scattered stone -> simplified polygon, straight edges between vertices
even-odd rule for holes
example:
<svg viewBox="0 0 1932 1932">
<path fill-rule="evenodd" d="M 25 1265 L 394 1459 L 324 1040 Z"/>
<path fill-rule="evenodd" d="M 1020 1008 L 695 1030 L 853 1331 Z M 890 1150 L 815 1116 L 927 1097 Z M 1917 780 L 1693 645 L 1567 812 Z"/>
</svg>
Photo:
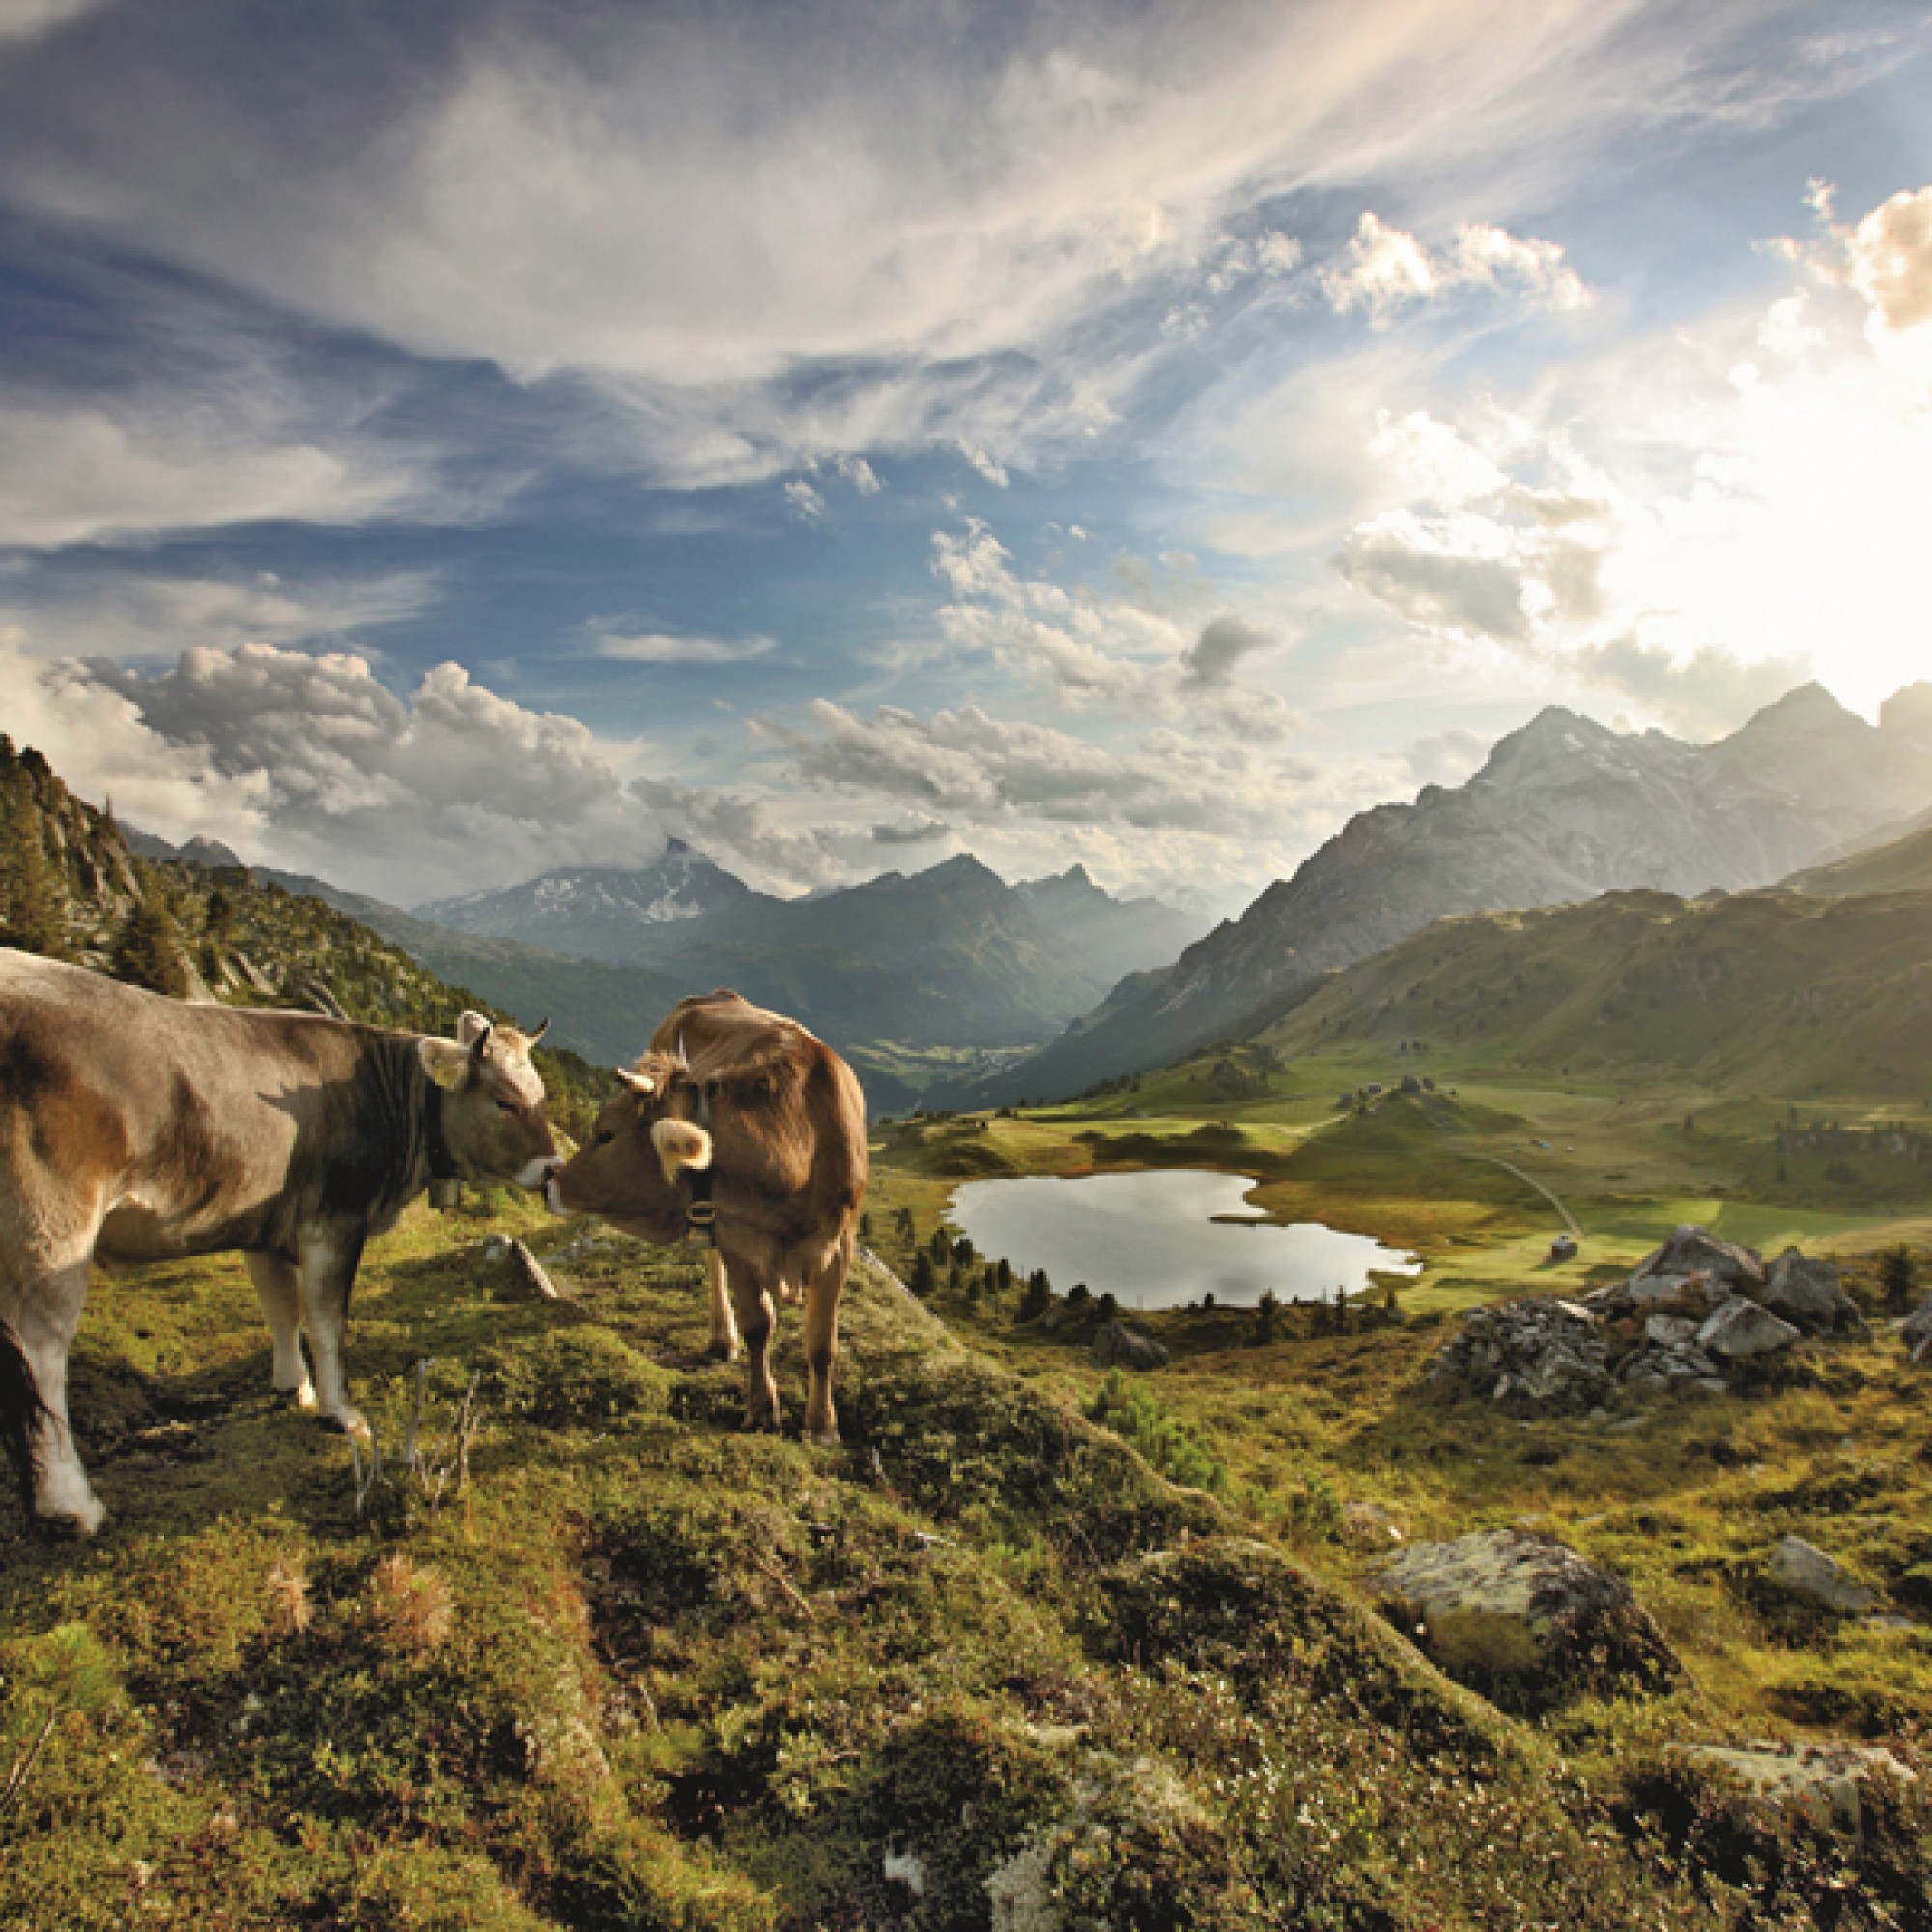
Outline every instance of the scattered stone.
<svg viewBox="0 0 1932 1932">
<path fill-rule="evenodd" d="M 1786 1591 L 1840 1615 L 1857 1616 L 1868 1610 L 1873 1601 L 1872 1592 L 1853 1580 L 1835 1559 L 1802 1538 L 1789 1534 L 1777 1545 L 1767 1566 L 1769 1577 Z"/>
<path fill-rule="evenodd" d="M 1430 1371 L 1430 1378 L 1501 1401 L 1514 1398 L 1543 1406 L 1582 1410 L 1597 1405 L 1610 1386 L 1609 1351 L 1590 1311 L 1577 1302 L 1547 1297 L 1531 1297 L 1470 1311 L 1461 1332 L 1442 1348 Z"/>
<path fill-rule="evenodd" d="M 1510 1709 L 1539 1711 L 1589 1692 L 1666 1691 L 1678 1683 L 1682 1669 L 1662 1634 L 1620 1577 L 1583 1557 L 1553 1535 L 1504 1529 L 1473 1533 L 1448 1542 L 1415 1545 L 1382 1568 L 1372 1584 L 1386 1614 L 1448 1674 Z"/>
<path fill-rule="evenodd" d="M 1885 1747 L 1838 1744 L 1788 1744 L 1768 1742 L 1742 1747 L 1691 1745 L 1671 1747 L 1674 1753 L 1692 1761 L 1719 1767 L 1741 1781 L 1753 1799 L 1774 1808 L 1858 1834 L 1863 1822 L 1859 1785 L 1868 1776 L 1880 1773 L 1910 1780 L 1914 1774 Z"/>
<path fill-rule="evenodd" d="M 1169 1360 L 1169 1350 L 1158 1341 L 1117 1321 L 1103 1323 L 1095 1332 L 1091 1347 L 1091 1358 L 1097 1367 L 1120 1367 L 1134 1370 L 1151 1370 L 1164 1366 Z"/>
<path fill-rule="evenodd" d="M 1666 1349 L 1674 1348 L 1694 1342 L 1701 1323 L 1688 1318 L 1663 1315 L 1651 1315 L 1645 1321 L 1644 1331 L 1648 1340 Z"/>
<path fill-rule="evenodd" d="M 1751 1300 L 1737 1298 L 1722 1303 L 1698 1329 L 1697 1344 L 1709 1353 L 1729 1361 L 1752 1360 L 1780 1350 L 1799 1339 L 1800 1330 Z"/>
<path fill-rule="evenodd" d="M 1825 1260 L 1805 1257 L 1790 1247 L 1771 1263 L 1763 1291 L 1756 1298 L 1761 1305 L 1804 1332 L 1816 1335 L 1839 1335 L 1868 1341 L 1870 1330 L 1844 1289 L 1838 1267 Z"/>
<path fill-rule="evenodd" d="M 483 1244 L 482 1255 L 485 1262 L 493 1265 L 501 1264 L 508 1256 L 512 1244 L 510 1238 L 499 1234 L 487 1236 Z"/>
</svg>

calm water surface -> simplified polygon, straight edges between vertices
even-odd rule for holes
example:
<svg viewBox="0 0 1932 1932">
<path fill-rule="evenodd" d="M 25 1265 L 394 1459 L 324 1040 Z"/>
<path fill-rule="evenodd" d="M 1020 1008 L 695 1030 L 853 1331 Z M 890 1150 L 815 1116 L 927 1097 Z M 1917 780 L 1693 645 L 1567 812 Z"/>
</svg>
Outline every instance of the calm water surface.
<svg viewBox="0 0 1932 1932">
<path fill-rule="evenodd" d="M 1270 1288 L 1281 1300 L 1305 1300 L 1365 1287 L 1369 1270 L 1415 1272 L 1421 1264 L 1412 1255 L 1312 1222 L 1280 1227 L 1216 1223 L 1214 1215 L 1251 1215 L 1257 1211 L 1245 1198 L 1255 1182 L 1240 1177 L 1200 1170 L 1160 1170 L 1063 1179 L 1034 1177 L 991 1179 L 965 1184 L 954 1195 L 951 1218 L 987 1258 L 1005 1258 L 1022 1274 L 1044 1267 L 1059 1294 L 1084 1281 L 1094 1295 L 1111 1291 L 1123 1307 L 1161 1308 L 1193 1302 L 1209 1291 L 1221 1304 L 1253 1305 Z"/>
</svg>

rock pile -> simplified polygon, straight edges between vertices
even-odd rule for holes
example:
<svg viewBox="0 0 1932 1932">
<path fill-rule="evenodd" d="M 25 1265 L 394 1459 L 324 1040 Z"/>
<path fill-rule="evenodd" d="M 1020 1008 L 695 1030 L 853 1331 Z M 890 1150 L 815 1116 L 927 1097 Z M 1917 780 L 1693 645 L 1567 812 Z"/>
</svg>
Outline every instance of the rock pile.
<svg viewBox="0 0 1932 1932">
<path fill-rule="evenodd" d="M 1576 1300 L 1538 1296 L 1474 1310 L 1430 1369 L 1431 1380 L 1496 1400 L 1569 1410 L 1596 1407 L 1614 1385 L 1652 1390 L 1685 1387 L 1721 1393 L 1741 1367 L 1780 1353 L 1804 1336 L 1868 1339 L 1871 1332 L 1844 1290 L 1835 1265 L 1788 1249 L 1767 1266 L 1758 1254 L 1687 1225 L 1679 1228 L 1626 1279 L 1606 1284 Z"/>
<path fill-rule="evenodd" d="M 1610 1354 L 1596 1315 L 1578 1303 L 1548 1297 L 1531 1298 L 1476 1309 L 1467 1316 L 1462 1331 L 1443 1348 L 1431 1371 L 1432 1379 L 1458 1384 L 1499 1401 L 1515 1398 L 1551 1406 L 1589 1407 L 1599 1403 L 1611 1384 Z"/>
<path fill-rule="evenodd" d="M 1094 1333 L 1091 1346 L 1091 1358 L 1096 1367 L 1115 1367 L 1142 1371 L 1159 1368 L 1169 1361 L 1169 1351 L 1164 1344 L 1115 1320 L 1102 1324 Z"/>
</svg>

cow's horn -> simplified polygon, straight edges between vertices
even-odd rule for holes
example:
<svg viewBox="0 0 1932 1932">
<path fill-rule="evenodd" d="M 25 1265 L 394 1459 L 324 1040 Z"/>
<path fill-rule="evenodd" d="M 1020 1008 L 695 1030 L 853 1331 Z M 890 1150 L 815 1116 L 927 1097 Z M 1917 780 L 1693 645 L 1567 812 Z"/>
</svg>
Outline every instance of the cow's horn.
<svg viewBox="0 0 1932 1932">
<path fill-rule="evenodd" d="M 675 1058 L 678 1067 L 682 1070 L 689 1070 L 689 1064 L 686 1052 L 684 1036 L 681 1031 L 676 1039 Z"/>
<path fill-rule="evenodd" d="M 549 1029 L 551 1022 L 547 1016 L 528 1037 L 528 1046 L 533 1049 L 543 1039 Z"/>
<path fill-rule="evenodd" d="M 645 1096 L 653 1094 L 656 1090 L 656 1083 L 653 1076 L 639 1074 L 619 1066 L 613 1069 L 619 1081 L 636 1093 Z"/>
<path fill-rule="evenodd" d="M 667 1181 L 675 1184 L 680 1171 L 685 1168 L 703 1169 L 711 1165 L 713 1150 L 712 1137 L 703 1129 L 682 1120 L 668 1118 L 653 1125 L 651 1138 L 658 1154 Z"/>
</svg>

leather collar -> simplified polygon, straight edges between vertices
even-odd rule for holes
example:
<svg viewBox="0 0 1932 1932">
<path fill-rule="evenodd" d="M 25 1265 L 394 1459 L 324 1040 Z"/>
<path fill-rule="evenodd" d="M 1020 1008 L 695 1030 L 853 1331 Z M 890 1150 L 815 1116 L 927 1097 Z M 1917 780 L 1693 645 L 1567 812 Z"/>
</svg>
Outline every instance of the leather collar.
<svg viewBox="0 0 1932 1932">
<path fill-rule="evenodd" d="M 431 1179 L 436 1181 L 454 1181 L 461 1178 L 446 1140 L 443 1116 L 443 1090 L 432 1079 L 428 1087 L 424 1120 L 424 1142 Z"/>
</svg>

